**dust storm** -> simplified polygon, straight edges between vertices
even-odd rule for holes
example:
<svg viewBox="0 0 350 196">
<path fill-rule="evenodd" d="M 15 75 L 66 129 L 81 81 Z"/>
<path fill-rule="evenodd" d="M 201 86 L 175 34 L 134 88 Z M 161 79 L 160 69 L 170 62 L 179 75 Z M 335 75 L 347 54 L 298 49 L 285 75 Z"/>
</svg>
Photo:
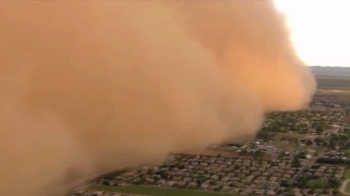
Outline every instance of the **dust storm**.
<svg viewBox="0 0 350 196">
<path fill-rule="evenodd" d="M 208 145 L 228 141 L 252 140 L 263 122 L 265 112 L 295 110 L 308 107 L 316 85 L 310 72 L 296 54 L 292 45 L 282 17 L 275 9 L 272 1 L 153 1 L 0 1 L 0 150 L 0 195 L 25 196 L 64 195 L 63 188 L 72 181 L 85 179 L 120 167 L 155 163 L 164 159 L 168 153 L 204 148 Z"/>
</svg>

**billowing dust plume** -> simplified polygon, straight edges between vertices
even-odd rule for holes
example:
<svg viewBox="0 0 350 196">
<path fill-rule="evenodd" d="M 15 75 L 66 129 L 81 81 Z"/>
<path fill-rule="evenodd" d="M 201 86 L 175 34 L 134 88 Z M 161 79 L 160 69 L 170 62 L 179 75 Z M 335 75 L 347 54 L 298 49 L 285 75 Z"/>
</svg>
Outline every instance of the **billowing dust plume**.
<svg viewBox="0 0 350 196">
<path fill-rule="evenodd" d="M 272 111 L 293 110 L 307 107 L 315 87 L 314 81 L 309 71 L 295 54 L 281 17 L 276 13 L 272 1 L 154 1 L 0 1 L 0 8 L 0 166 L 0 195 L 25 196 L 61 195 L 61 192 L 51 193 L 57 190 L 61 191 L 71 182 L 128 165 L 151 163 L 162 160 L 168 153 L 204 148 L 209 144 L 223 142 L 229 140 L 240 141 L 244 138 L 253 138 L 263 120 L 264 113 Z"/>
</svg>

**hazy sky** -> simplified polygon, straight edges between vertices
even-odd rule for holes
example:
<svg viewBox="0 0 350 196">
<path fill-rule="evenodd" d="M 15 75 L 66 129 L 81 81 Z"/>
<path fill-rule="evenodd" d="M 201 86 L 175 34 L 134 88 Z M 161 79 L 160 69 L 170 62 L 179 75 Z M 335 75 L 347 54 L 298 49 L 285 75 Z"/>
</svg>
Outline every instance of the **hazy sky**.
<svg viewBox="0 0 350 196">
<path fill-rule="evenodd" d="M 350 0 L 274 0 L 277 7 L 287 14 L 288 24 L 292 31 L 292 39 L 301 58 L 309 65 L 338 66 L 345 66 L 350 67 Z"/>
</svg>

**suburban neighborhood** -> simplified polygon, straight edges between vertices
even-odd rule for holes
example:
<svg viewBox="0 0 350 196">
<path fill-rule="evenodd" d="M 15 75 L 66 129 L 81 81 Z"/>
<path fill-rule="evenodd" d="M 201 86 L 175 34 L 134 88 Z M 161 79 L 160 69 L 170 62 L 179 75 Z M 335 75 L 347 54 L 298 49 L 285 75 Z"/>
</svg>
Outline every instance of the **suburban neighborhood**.
<svg viewBox="0 0 350 196">
<path fill-rule="evenodd" d="M 323 89 L 318 91 L 314 97 L 310 109 L 294 112 L 273 113 L 267 114 L 265 122 L 254 140 L 244 144 L 228 143 L 211 145 L 201 153 L 170 154 L 162 164 L 156 165 L 146 165 L 136 168 L 123 168 L 114 173 L 103 177 L 88 185 L 78 188 L 69 195 L 74 196 L 134 196 L 138 195 L 159 196 L 163 195 L 176 196 L 185 195 L 202 196 L 275 196 L 341 196 L 350 195 L 350 96 Z"/>
</svg>

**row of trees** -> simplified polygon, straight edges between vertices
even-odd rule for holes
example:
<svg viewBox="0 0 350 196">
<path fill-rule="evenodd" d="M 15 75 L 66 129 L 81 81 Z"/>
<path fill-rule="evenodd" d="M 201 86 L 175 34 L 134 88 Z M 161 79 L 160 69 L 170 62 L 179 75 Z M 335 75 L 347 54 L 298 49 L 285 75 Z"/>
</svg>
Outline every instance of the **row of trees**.
<svg viewBox="0 0 350 196">
<path fill-rule="evenodd" d="M 320 157 L 322 158 L 318 158 L 316 161 L 317 163 L 330 164 L 343 164 L 345 165 L 350 164 L 350 160 L 347 160 L 339 158 L 326 158 Z"/>
</svg>

